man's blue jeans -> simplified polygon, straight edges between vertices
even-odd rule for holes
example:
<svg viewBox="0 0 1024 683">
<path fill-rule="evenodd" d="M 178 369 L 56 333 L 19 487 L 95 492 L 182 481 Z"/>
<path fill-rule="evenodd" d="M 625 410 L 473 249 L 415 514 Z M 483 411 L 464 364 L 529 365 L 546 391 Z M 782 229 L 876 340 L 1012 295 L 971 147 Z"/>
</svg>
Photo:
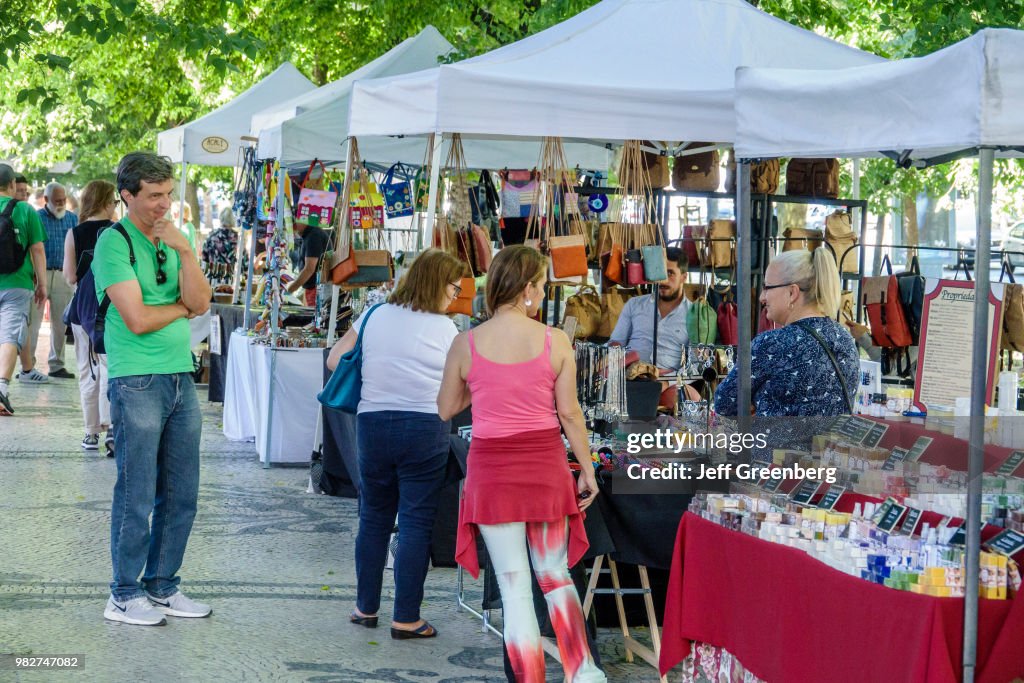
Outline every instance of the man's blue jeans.
<svg viewBox="0 0 1024 683">
<path fill-rule="evenodd" d="M 114 434 L 117 470 L 111 517 L 111 549 L 113 572 L 111 591 L 115 599 L 123 601 L 142 596 L 147 591 L 157 597 L 166 597 L 176 592 L 180 580 L 178 575 L 197 508 L 200 442 L 202 418 L 192 377 L 187 373 L 162 375 L 141 375 L 111 378 L 108 390 Z"/>
<path fill-rule="evenodd" d="M 359 508 L 359 529 L 356 540 L 357 608 L 364 614 L 376 614 L 379 610 L 388 541 L 398 515 L 399 542 L 394 565 L 395 592 L 393 620 L 409 624 L 419 620 L 429 559 L 431 537 L 448 458 L 450 424 L 434 414 L 400 411 L 378 411 L 358 414 L 358 454 L 360 473 Z"/>
</svg>

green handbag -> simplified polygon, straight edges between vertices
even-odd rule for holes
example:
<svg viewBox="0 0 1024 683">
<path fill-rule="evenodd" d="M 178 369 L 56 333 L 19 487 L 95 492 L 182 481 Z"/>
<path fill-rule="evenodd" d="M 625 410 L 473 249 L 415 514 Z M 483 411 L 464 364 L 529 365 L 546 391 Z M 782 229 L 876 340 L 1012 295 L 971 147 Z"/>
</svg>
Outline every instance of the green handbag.
<svg viewBox="0 0 1024 683">
<path fill-rule="evenodd" d="M 707 302 L 703 296 L 691 303 L 687 312 L 686 326 L 690 344 L 715 344 L 717 337 L 717 313 Z"/>
</svg>

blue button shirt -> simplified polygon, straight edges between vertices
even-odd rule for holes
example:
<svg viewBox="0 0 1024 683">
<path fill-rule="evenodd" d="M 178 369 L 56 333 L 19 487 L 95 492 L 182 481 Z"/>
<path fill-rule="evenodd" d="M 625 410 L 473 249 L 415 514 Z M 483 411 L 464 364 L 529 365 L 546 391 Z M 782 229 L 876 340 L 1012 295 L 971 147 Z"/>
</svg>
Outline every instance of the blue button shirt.
<svg viewBox="0 0 1024 683">
<path fill-rule="evenodd" d="M 624 306 L 609 341 L 617 343 L 637 352 L 642 361 L 651 362 L 654 332 L 655 296 L 650 294 L 629 299 Z M 666 316 L 659 318 L 657 363 L 658 367 L 676 370 L 681 366 L 685 348 L 688 342 L 686 319 L 690 303 L 686 298 Z"/>
<path fill-rule="evenodd" d="M 62 219 L 58 219 L 45 207 L 37 211 L 47 235 L 47 239 L 44 244 L 47 269 L 61 269 L 63 265 L 66 234 L 78 224 L 78 218 L 76 214 L 70 211 L 66 212 Z"/>
</svg>

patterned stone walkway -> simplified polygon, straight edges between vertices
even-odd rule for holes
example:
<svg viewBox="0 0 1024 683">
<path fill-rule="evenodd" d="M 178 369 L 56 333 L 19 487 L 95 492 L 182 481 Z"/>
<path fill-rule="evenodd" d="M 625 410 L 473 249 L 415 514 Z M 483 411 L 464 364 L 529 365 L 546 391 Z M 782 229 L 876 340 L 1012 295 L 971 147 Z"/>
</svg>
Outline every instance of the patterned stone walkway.
<svg viewBox="0 0 1024 683">
<path fill-rule="evenodd" d="M 115 472 L 113 460 L 80 450 L 81 420 L 76 380 L 52 380 L 48 386 L 11 386 L 16 417 L 0 419 L 0 653 L 45 655 L 84 654 L 84 668 L 74 671 L 0 671 L 0 681 L 281 681 L 398 683 L 504 681 L 499 638 L 481 630 L 479 621 L 455 605 L 455 569 L 430 570 L 423 613 L 441 632 L 435 641 L 393 642 L 384 623 L 374 632 L 347 624 L 355 593 L 353 546 L 358 519 L 354 500 L 306 494 L 306 469 L 259 467 L 253 445 L 228 442 L 221 433 L 220 405 L 205 403 L 205 389 L 200 390 L 204 421 L 199 511 L 182 572 L 184 591 L 215 608 L 211 619 L 171 621 L 163 628 L 134 627 L 106 622 L 101 615 L 109 590 L 109 508 Z M 625 664 L 613 631 L 602 628 L 599 641 L 610 681 L 656 681 L 654 670 L 640 663 Z M 561 668 L 549 659 L 548 681 L 562 680 Z M 390 588 L 386 588 L 383 614 L 390 608 Z M 40 348 L 41 369 L 45 371 L 45 348 Z M 66 351 L 73 367 L 73 348 Z"/>
</svg>

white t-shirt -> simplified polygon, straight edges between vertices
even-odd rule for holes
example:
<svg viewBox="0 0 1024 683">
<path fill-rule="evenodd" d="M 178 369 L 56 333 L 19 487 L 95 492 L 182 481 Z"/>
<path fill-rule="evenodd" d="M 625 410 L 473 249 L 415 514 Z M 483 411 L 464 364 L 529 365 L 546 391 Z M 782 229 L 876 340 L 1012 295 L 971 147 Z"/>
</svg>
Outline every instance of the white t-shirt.
<svg viewBox="0 0 1024 683">
<path fill-rule="evenodd" d="M 384 304 L 375 310 L 364 330 L 362 342 L 362 389 L 358 413 L 382 411 L 404 411 L 437 414 L 436 400 L 440 387 L 447 353 L 458 332 L 453 322 L 446 315 L 415 311 L 402 306 Z M 365 321 L 365 311 L 356 322 L 357 329 L 361 329 Z"/>
</svg>

